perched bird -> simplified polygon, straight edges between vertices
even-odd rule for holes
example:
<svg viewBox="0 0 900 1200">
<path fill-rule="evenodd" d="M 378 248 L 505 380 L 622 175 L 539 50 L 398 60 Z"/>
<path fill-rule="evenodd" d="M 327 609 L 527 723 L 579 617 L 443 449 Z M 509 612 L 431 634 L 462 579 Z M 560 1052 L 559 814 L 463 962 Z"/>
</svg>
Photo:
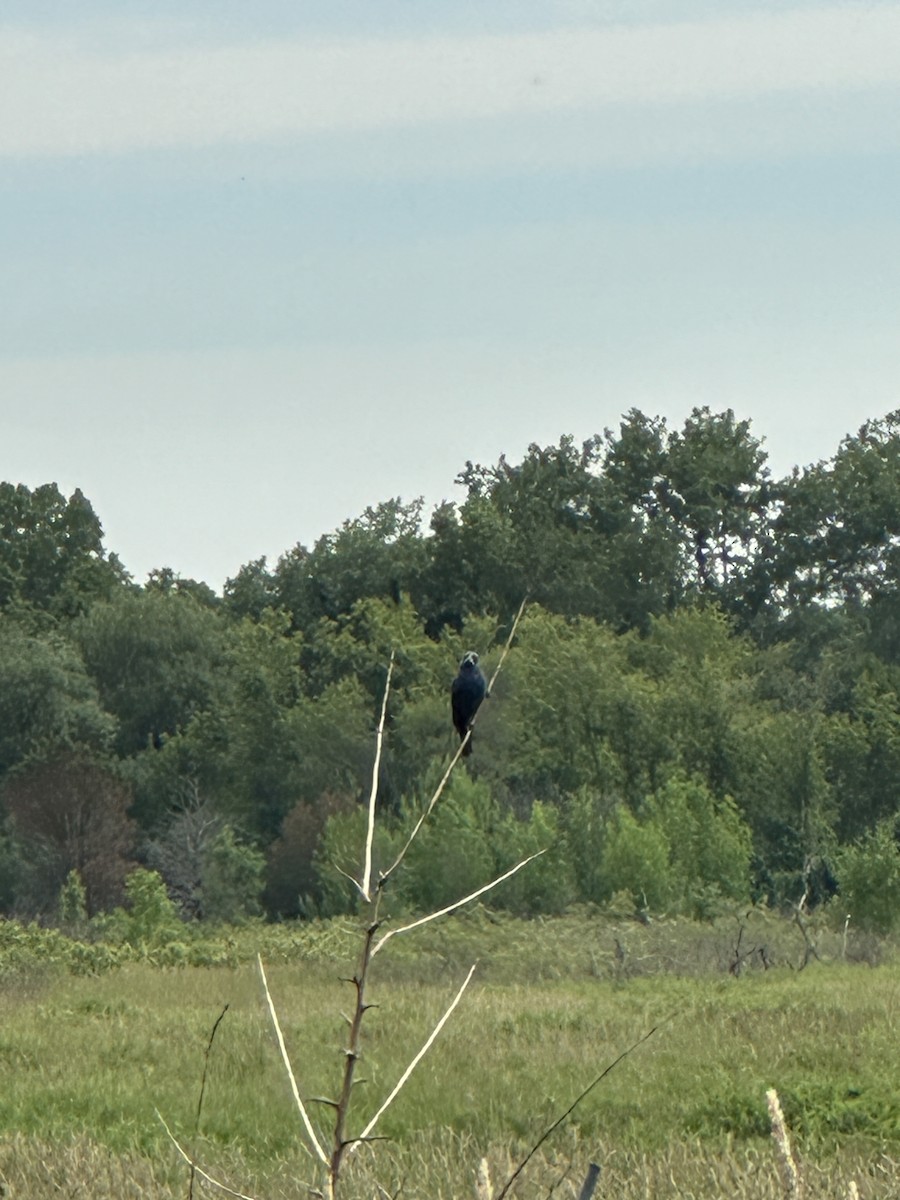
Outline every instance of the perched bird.
<svg viewBox="0 0 900 1200">
<path fill-rule="evenodd" d="M 476 713 L 487 692 L 487 682 L 479 666 L 479 655 L 473 651 L 468 651 L 461 660 L 458 673 L 452 684 L 451 693 L 451 702 L 453 722 L 461 740 L 465 738 L 472 725 Z M 472 753 L 472 737 L 470 736 L 463 749 L 464 757 Z"/>
</svg>

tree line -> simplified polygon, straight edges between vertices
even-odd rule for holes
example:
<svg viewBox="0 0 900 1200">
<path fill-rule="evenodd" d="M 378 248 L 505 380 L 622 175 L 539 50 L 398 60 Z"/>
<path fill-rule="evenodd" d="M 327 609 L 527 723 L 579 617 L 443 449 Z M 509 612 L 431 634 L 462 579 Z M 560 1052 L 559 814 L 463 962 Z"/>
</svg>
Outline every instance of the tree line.
<svg viewBox="0 0 900 1200">
<path fill-rule="evenodd" d="M 639 909 L 709 915 L 728 902 L 835 902 L 867 923 L 888 927 L 900 909 L 900 804 L 900 412 L 867 423 L 827 459 L 773 479 L 749 422 L 702 408 L 677 429 L 635 410 L 594 439 L 530 448 L 520 463 L 467 464 L 459 477 L 465 499 L 424 514 L 422 502 L 384 501 L 316 542 L 244 565 L 221 592 L 161 567 L 138 585 L 104 544 L 100 520 L 83 494 L 0 483 L 0 912 L 53 917 L 76 870 L 91 914 L 117 905 L 136 866 L 158 872 L 185 919 L 287 918 L 347 911 L 355 902 L 342 871 L 357 859 L 387 661 L 395 652 L 376 855 L 386 862 L 427 800 L 454 747 L 448 688 L 462 653 L 475 648 L 490 672 L 523 597 L 529 604 L 494 695 L 481 707 L 477 750 L 455 779 L 397 886 L 397 901 L 413 908 L 453 899 L 538 848 L 548 852 L 498 891 L 493 902 L 523 913 L 556 912 L 573 903 L 623 899 Z"/>
</svg>

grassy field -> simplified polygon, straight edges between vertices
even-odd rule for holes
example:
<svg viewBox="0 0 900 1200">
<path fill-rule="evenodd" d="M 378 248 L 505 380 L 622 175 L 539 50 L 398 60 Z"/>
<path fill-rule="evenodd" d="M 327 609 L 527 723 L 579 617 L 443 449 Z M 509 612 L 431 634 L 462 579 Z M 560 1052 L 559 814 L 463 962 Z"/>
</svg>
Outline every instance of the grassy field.
<svg viewBox="0 0 900 1200">
<path fill-rule="evenodd" d="M 585 915 L 544 922 L 516 922 L 481 913 L 391 942 L 374 964 L 360 1085 L 355 1094 L 352 1129 L 360 1129 L 426 1036 L 476 958 L 480 966 L 461 1004 L 379 1128 L 387 1139 L 354 1154 L 343 1194 L 445 1197 L 473 1197 L 481 1161 L 497 1190 L 538 1138 L 607 1065 L 654 1029 L 590 1094 L 534 1158 L 513 1192 L 520 1197 L 575 1196 L 590 1160 L 602 1164 L 598 1197 L 775 1197 L 788 1195 L 770 1133 L 765 1089 L 777 1088 L 799 1157 L 807 1197 L 900 1197 L 900 966 L 874 941 L 818 930 L 812 962 L 798 928 L 772 918 L 734 919 L 700 927 L 662 921 L 652 926 Z M 155 1110 L 202 1166 L 234 1189 L 258 1199 L 305 1197 L 316 1176 L 277 1052 L 250 949 L 260 945 L 303 1095 L 334 1096 L 351 990 L 340 978 L 353 972 L 354 930 L 346 924 L 304 930 L 249 930 L 231 939 L 231 966 L 172 968 L 136 961 L 96 975 L 20 969 L 0 975 L 0 1179 L 9 1197 L 187 1197 L 190 1179 Z M 198 1126 L 198 1099 L 212 1027 L 228 1004 L 210 1049 L 204 1100 Z M 313 1105 L 314 1120 L 327 1132 L 329 1108 Z"/>
</svg>

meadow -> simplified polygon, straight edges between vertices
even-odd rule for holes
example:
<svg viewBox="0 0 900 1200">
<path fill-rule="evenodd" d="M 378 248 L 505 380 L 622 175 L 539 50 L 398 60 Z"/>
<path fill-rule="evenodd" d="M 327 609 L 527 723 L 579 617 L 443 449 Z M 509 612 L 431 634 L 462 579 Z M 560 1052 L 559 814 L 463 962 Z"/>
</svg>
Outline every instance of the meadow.
<svg viewBox="0 0 900 1200">
<path fill-rule="evenodd" d="M 597 1197 L 780 1197 L 792 1194 L 771 1136 L 765 1091 L 778 1089 L 808 1197 L 900 1197 L 900 965 L 892 945 L 838 928 L 805 929 L 766 913 L 735 913 L 704 925 L 662 920 L 650 924 L 587 911 L 543 922 L 516 920 L 480 910 L 392 941 L 373 964 L 359 1083 L 354 1092 L 350 1132 L 362 1128 L 446 1007 L 472 963 L 478 963 L 472 984 L 439 1037 L 378 1127 L 384 1138 L 351 1155 L 341 1194 L 346 1196 L 483 1197 L 496 1194 L 530 1149 L 582 1091 L 624 1051 L 631 1049 L 544 1143 L 511 1192 L 520 1198 L 576 1196 L 591 1160 L 602 1166 Z M 259 947 L 303 1097 L 332 1098 L 338 1085 L 352 972 L 360 931 L 349 921 L 222 931 L 220 965 L 174 965 L 164 952 L 150 952 L 101 971 L 18 960 L 0 972 L 0 1179 L 2 1194 L 22 1200 L 57 1196 L 167 1198 L 201 1194 L 156 1113 L 201 1166 L 236 1192 L 263 1200 L 307 1197 L 316 1175 L 277 1049 L 253 956 Z M 310 1112 L 327 1143 L 330 1108 L 313 1102 Z"/>
</svg>

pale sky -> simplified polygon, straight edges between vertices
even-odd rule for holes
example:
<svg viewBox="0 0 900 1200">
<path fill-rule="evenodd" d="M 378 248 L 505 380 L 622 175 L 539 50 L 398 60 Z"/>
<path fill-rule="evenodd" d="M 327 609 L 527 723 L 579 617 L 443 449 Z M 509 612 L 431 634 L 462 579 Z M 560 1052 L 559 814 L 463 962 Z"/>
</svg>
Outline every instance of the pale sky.
<svg viewBox="0 0 900 1200">
<path fill-rule="evenodd" d="M 776 474 L 832 454 L 843 435 L 900 405 L 900 3 L 825 4 L 799 0 L 428 0 L 81 0 L 77 6 L 39 0 L 5 0 L 0 13 L 0 479 L 83 489 L 103 521 L 107 543 L 139 581 L 162 565 L 220 588 L 245 562 L 312 541 L 381 499 L 461 499 L 453 480 L 468 459 L 489 464 L 570 433 L 580 440 L 616 424 L 632 406 L 679 426 L 695 404 L 749 418 Z"/>
</svg>

